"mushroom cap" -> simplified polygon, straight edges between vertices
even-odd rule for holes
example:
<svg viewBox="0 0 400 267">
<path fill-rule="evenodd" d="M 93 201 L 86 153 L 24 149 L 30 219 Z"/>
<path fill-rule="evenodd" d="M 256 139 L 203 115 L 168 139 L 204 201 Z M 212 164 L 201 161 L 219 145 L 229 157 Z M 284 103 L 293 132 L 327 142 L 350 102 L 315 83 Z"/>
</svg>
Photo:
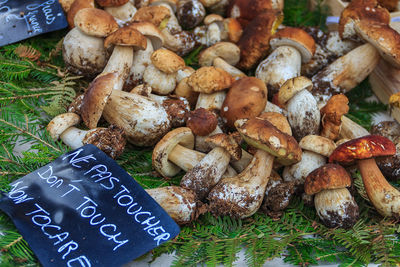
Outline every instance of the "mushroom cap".
<svg viewBox="0 0 400 267">
<path fill-rule="evenodd" d="M 240 146 L 235 140 L 234 138 L 224 133 L 219 133 L 211 136 L 207 137 L 205 141 L 210 144 L 217 147 L 221 147 L 225 149 L 229 154 L 233 160 L 240 160 L 240 159 L 242 155 L 242 150 Z"/>
<path fill-rule="evenodd" d="M 278 94 L 278 100 L 280 104 L 285 105 L 286 105 L 289 100 L 296 94 L 301 91 L 307 89 L 305 90 L 311 91 L 313 86 L 312 81 L 306 77 L 302 76 L 298 76 L 290 79 L 285 82 L 280 88 Z"/>
<path fill-rule="evenodd" d="M 303 30 L 299 28 L 285 27 L 277 32 L 270 40 L 270 45 L 273 50 L 280 46 L 291 46 L 295 48 L 299 51 L 302 56 L 302 62 L 305 63 L 309 62 L 314 54 L 316 49 L 315 41 L 314 41 L 313 37 Z"/>
<path fill-rule="evenodd" d="M 154 169 L 164 176 L 168 177 L 172 177 L 179 173 L 180 168 L 168 160 L 170 152 L 175 148 L 178 144 L 190 149 L 194 149 L 194 136 L 190 129 L 186 127 L 180 127 L 182 128 L 177 128 L 167 133 L 156 145 L 153 150 L 152 159 Z"/>
<path fill-rule="evenodd" d="M 347 171 L 341 166 L 337 164 L 326 164 L 311 172 L 306 178 L 304 185 L 304 190 L 306 194 L 311 195 L 315 194 L 323 190 L 332 189 L 337 189 L 351 186 L 351 178 Z"/>
<path fill-rule="evenodd" d="M 112 33 L 108 36 L 106 38 L 104 41 L 104 46 L 107 48 L 111 46 L 112 45 L 127 46 L 131 46 L 137 49 L 144 50 L 146 49 L 147 45 L 147 41 L 143 34 L 142 34 L 132 26 L 128 24 L 128 26 L 123 27 Z"/>
<path fill-rule="evenodd" d="M 171 74 L 175 73 L 179 70 L 183 69 L 185 66 L 185 61 L 179 56 L 175 53 L 167 49 L 159 49 L 155 51 L 154 51 L 151 56 L 150 58 L 154 66 L 160 70 L 166 73 Z"/>
<path fill-rule="evenodd" d="M 325 106 L 320 109 L 322 119 L 326 121 L 330 121 L 336 124 L 340 125 L 342 116 L 348 113 L 349 109 L 348 102 L 349 102 L 347 97 L 343 94 L 336 94 L 338 95 L 333 95 L 328 101 Z"/>
<path fill-rule="evenodd" d="M 206 136 L 213 132 L 217 126 L 218 122 L 216 115 L 213 112 L 203 108 L 198 108 L 193 111 L 189 112 L 188 117 L 186 122 L 186 126 L 190 128 L 192 131 L 194 135 L 202 136 Z"/>
<path fill-rule="evenodd" d="M 279 162 L 284 165 L 290 165 L 300 161 L 302 152 L 300 147 L 296 140 L 291 136 L 280 131 L 268 121 L 255 117 L 257 118 L 245 119 L 240 119 L 235 122 L 235 126 L 245 141 L 250 145 L 267 152 L 276 157 Z"/>
<path fill-rule="evenodd" d="M 240 58 L 240 48 L 236 45 L 230 42 L 219 42 L 209 47 L 200 53 L 198 61 L 201 66 L 212 66 L 214 58 L 221 58 L 231 65 L 235 65 L 239 62 Z"/>
<path fill-rule="evenodd" d="M 95 7 L 94 2 L 94 0 L 75 0 L 71 5 L 69 10 L 67 14 L 67 21 L 69 25 L 70 28 L 74 28 L 75 27 L 74 22 L 74 18 L 77 12 L 82 9 L 87 8 L 93 8 Z"/>
<path fill-rule="evenodd" d="M 130 0 L 96 0 L 97 3 L 102 7 L 110 7 L 121 6 L 127 3 Z"/>
<path fill-rule="evenodd" d="M 292 131 L 289 123 L 287 119 L 283 114 L 276 112 L 262 112 L 261 114 L 257 116 L 258 118 L 265 119 L 271 123 L 273 125 L 279 130 L 289 135 L 292 135 Z"/>
<path fill-rule="evenodd" d="M 307 135 L 300 140 L 299 144 L 302 149 L 306 150 L 311 151 L 324 156 L 329 157 L 336 148 L 336 145 L 331 139 L 324 137 L 316 135 Z"/>
<path fill-rule="evenodd" d="M 114 87 L 118 80 L 119 75 L 116 71 L 112 73 L 108 73 L 97 77 L 89 86 L 85 93 L 82 101 L 81 110 L 81 115 L 84 122 L 87 127 L 91 129 L 95 128 L 101 116 L 108 99 L 111 94 Z"/>
<path fill-rule="evenodd" d="M 234 127 L 234 122 L 238 119 L 246 118 L 250 118 L 258 116 L 265 108 L 267 101 L 267 88 L 264 83 L 260 79 L 253 77 L 244 77 L 234 82 L 229 90 L 225 98 L 221 108 L 220 114 L 226 121 L 226 125 L 231 128 Z"/>
<path fill-rule="evenodd" d="M 356 23 L 362 20 L 367 22 L 371 25 L 376 24 L 383 24 L 388 25 L 390 22 L 390 14 L 387 9 L 378 6 L 378 2 L 375 0 L 354 0 L 342 11 L 339 22 L 339 26 L 338 30 L 341 38 L 352 38 L 356 35 L 355 26 Z"/>
<path fill-rule="evenodd" d="M 184 29 L 193 29 L 203 21 L 206 14 L 206 11 L 204 7 L 201 3 L 200 1 L 185 0 L 183 1 L 179 1 L 178 3 L 176 16 L 180 25 Z"/>
<path fill-rule="evenodd" d="M 149 22 L 158 27 L 161 23 L 167 19 L 169 19 L 171 15 L 169 10 L 167 7 L 161 6 L 145 6 L 147 7 L 142 7 L 139 9 L 137 11 L 134 15 L 131 21 L 136 22 Z"/>
<path fill-rule="evenodd" d="M 50 136 L 54 141 L 58 140 L 61 134 L 66 130 L 71 127 L 76 125 L 80 122 L 81 118 L 78 114 L 69 112 L 70 113 L 67 113 L 61 114 L 53 118 L 49 123 L 46 128 Z"/>
<path fill-rule="evenodd" d="M 122 153 L 124 149 L 126 144 L 126 140 L 124 132 L 121 128 L 111 125 L 107 128 L 98 128 L 90 130 L 85 136 L 81 143 L 86 144 L 92 144 L 94 145 L 104 152 L 109 156 L 114 159 L 119 157 Z"/>
<path fill-rule="evenodd" d="M 202 67 L 195 71 L 188 79 L 188 83 L 193 89 L 193 91 L 197 92 L 210 94 L 211 93 L 221 91 L 231 86 L 233 81 L 232 77 L 225 71 L 221 69 L 210 66 L 205 66 L 207 67 Z"/>
<path fill-rule="evenodd" d="M 160 49 L 163 45 L 164 43 L 164 39 L 160 30 L 153 24 L 149 22 L 136 22 L 130 24 L 130 27 L 137 30 L 138 31 L 146 37 L 150 39 L 152 43 L 154 50 Z"/>
<path fill-rule="evenodd" d="M 223 21 L 224 19 L 221 15 L 215 14 L 209 14 L 204 18 L 203 23 L 206 25 L 208 25 L 214 22 Z"/>
<path fill-rule="evenodd" d="M 366 159 L 374 157 L 394 155 L 396 152 L 396 148 L 394 143 L 387 138 L 382 136 L 376 135 L 369 135 L 354 139 L 353 139 L 338 146 L 329 158 L 329 162 L 350 163 L 356 160 Z"/>
<path fill-rule="evenodd" d="M 111 33 L 117 30 L 119 27 L 113 16 L 107 12 L 103 10 L 95 8 L 85 8 L 78 11 L 75 16 L 74 21 L 75 26 L 79 28 L 83 32 L 88 35 L 92 36 L 101 37 L 106 37 Z"/>
<path fill-rule="evenodd" d="M 149 0 L 149 4 L 151 5 L 155 5 L 163 3 L 168 4 L 172 9 L 174 13 L 176 12 L 177 8 L 178 0 Z"/>
<path fill-rule="evenodd" d="M 240 38 L 237 44 L 241 50 L 240 60 L 237 66 L 238 68 L 246 70 L 250 69 L 256 64 L 263 58 L 267 55 L 269 48 L 269 42 L 271 37 L 275 32 L 276 29 L 280 24 L 283 20 L 283 15 L 279 12 L 275 10 L 267 10 L 261 13 L 257 16 L 244 28 L 243 33 Z"/>
<path fill-rule="evenodd" d="M 372 24 L 368 21 L 360 20 L 356 25 L 356 31 L 363 39 L 367 41 L 377 49 L 384 60 L 388 62 L 393 66 L 400 69 L 400 33 L 399 33 L 388 25 L 379 23 L 380 24 Z"/>
</svg>

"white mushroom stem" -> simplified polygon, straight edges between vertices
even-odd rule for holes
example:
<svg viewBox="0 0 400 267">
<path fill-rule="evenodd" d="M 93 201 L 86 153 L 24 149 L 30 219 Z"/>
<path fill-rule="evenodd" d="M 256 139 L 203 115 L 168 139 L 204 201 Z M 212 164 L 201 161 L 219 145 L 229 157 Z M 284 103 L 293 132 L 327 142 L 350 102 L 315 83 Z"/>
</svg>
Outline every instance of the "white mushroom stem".
<svg viewBox="0 0 400 267">
<path fill-rule="evenodd" d="M 146 97 L 117 90 L 113 90 L 104 109 L 103 114 L 104 117 L 109 123 L 117 125 L 125 131 L 128 141 L 139 146 L 151 146 L 158 142 L 170 129 L 170 121 L 164 108 L 154 101 Z"/>
<path fill-rule="evenodd" d="M 82 146 L 83 146 L 83 142 L 82 142 L 84 138 L 88 132 L 87 130 L 82 130 L 75 127 L 70 127 L 61 134 L 60 138 L 64 143 L 65 144 L 73 149 L 76 149 Z"/>
<path fill-rule="evenodd" d="M 185 174 L 182 179 L 180 185 L 183 187 L 191 189 L 195 192 L 199 199 L 204 199 L 212 188 L 218 183 L 222 176 L 225 172 L 229 164 L 230 156 L 228 152 L 224 148 L 216 147 L 208 153 L 205 156 L 201 161 Z"/>
<path fill-rule="evenodd" d="M 367 130 L 347 117 L 346 116 L 342 116 L 342 122 L 340 130 L 339 139 L 353 139 L 368 135 L 370 134 Z"/>
<path fill-rule="evenodd" d="M 271 102 L 267 101 L 266 107 L 265 108 L 263 112 L 274 112 L 279 113 L 287 117 L 287 111 L 274 104 Z"/>
<path fill-rule="evenodd" d="M 124 24 L 130 21 L 133 17 L 137 10 L 136 8 L 131 1 L 129 1 L 125 4 L 120 6 L 112 7 L 105 7 L 104 10 L 111 14 L 117 22 L 120 27 L 123 27 Z"/>
<path fill-rule="evenodd" d="M 301 67 L 301 55 L 299 51 L 295 48 L 288 46 L 280 46 L 273 51 L 268 57 L 259 64 L 256 70 L 255 76 L 265 82 L 266 85 L 270 85 L 277 91 L 284 82 L 289 79 L 296 77 L 300 75 Z"/>
<path fill-rule="evenodd" d="M 171 33 L 175 32 L 179 32 L 182 31 L 182 27 L 180 25 L 176 16 L 175 15 L 174 11 L 169 4 L 161 2 L 157 3 L 155 5 L 167 7 L 170 13 L 170 17 L 166 25 L 166 29 Z"/>
<path fill-rule="evenodd" d="M 251 162 L 244 171 L 233 177 L 222 179 L 211 191 L 208 197 L 210 204 L 210 210 L 217 215 L 227 215 L 239 218 L 245 218 L 254 214 L 259 208 L 264 197 L 266 188 L 273 165 L 274 157 L 262 150 L 257 150 Z"/>
<path fill-rule="evenodd" d="M 115 46 L 110 58 L 107 63 L 103 71 L 100 75 L 108 73 L 117 72 L 119 77 L 117 84 L 114 86 L 114 90 L 122 90 L 125 81 L 128 77 L 129 73 L 133 63 L 133 59 L 134 49 L 133 47 L 125 46 L 119 46 Z"/>
<path fill-rule="evenodd" d="M 184 224 L 189 223 L 197 218 L 198 212 L 198 207 L 195 195 L 192 191 L 180 187 L 174 186 L 165 187 L 150 189 L 146 189 L 146 192 L 166 211 L 173 220 L 179 224 Z"/>
<path fill-rule="evenodd" d="M 214 22 L 210 24 L 209 24 L 207 28 L 206 37 L 207 46 L 211 46 L 218 42 L 220 42 L 222 38 L 221 37 L 222 34 L 220 26 L 219 27 L 218 22 Z"/>
<path fill-rule="evenodd" d="M 224 70 L 232 76 L 233 78 L 238 79 L 247 75 L 235 67 L 231 65 L 221 58 L 219 57 L 218 57 L 213 60 L 213 66 Z"/>
<path fill-rule="evenodd" d="M 358 161 L 358 166 L 360 171 L 367 195 L 371 202 L 380 214 L 384 216 L 399 218 L 400 214 L 400 193 L 398 190 L 388 183 L 376 164 L 375 159 L 366 159 Z"/>
<path fill-rule="evenodd" d="M 174 147 L 174 148 L 170 153 L 168 159 L 169 160 L 176 165 L 186 172 L 190 171 L 195 166 L 204 158 L 206 154 L 198 151 L 187 148 L 178 144 Z M 230 166 L 228 165 L 225 169 L 226 172 L 222 173 L 224 177 L 230 177 L 237 174 L 235 170 Z"/>
<path fill-rule="evenodd" d="M 196 104 L 196 109 L 200 108 L 204 108 L 212 111 L 213 110 L 220 110 L 226 96 L 226 92 L 224 91 L 221 91 L 209 94 L 204 93 L 200 93 Z"/>
<path fill-rule="evenodd" d="M 147 46 L 145 50 L 140 50 L 135 53 L 134 54 L 132 63 L 127 81 L 128 84 L 133 86 L 137 85 L 142 82 L 143 77 L 145 70 L 148 66 L 152 64 L 150 59 L 151 55 L 154 51 L 151 40 L 148 38 L 146 38 L 147 44 Z"/>
<path fill-rule="evenodd" d="M 327 158 L 319 154 L 310 151 L 304 150 L 302 154 L 301 161 L 295 164 L 288 166 L 284 168 L 282 176 L 283 180 L 288 182 L 292 181 L 296 181 L 300 185 L 304 184 L 304 182 L 309 173 L 318 168 L 326 164 Z"/>
</svg>

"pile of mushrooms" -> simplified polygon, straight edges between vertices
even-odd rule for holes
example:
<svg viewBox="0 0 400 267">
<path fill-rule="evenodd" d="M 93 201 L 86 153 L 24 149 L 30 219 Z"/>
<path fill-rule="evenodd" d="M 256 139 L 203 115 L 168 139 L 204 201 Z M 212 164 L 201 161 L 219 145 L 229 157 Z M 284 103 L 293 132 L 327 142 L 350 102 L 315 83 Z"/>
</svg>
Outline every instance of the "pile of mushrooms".
<svg viewBox="0 0 400 267">
<path fill-rule="evenodd" d="M 388 24 L 388 11 L 378 5 L 375 0 L 353 0 L 342 14 L 339 31 L 326 33 L 314 28 L 301 29 L 280 25 L 283 20 L 283 1 L 261 0 L 155 0 L 137 1 L 75 0 L 72 4 L 62 3 L 67 14 L 71 29 L 63 42 L 63 55 L 69 71 L 83 75 L 92 81 L 84 94 L 78 97 L 67 113 L 54 118 L 48 127 L 50 135 L 75 148 L 93 139 L 89 134 L 101 135 L 107 130 L 94 130 L 99 125 L 112 125 L 107 136 L 115 141 L 105 147 L 96 142 L 101 149 L 124 148 L 123 135 L 131 145 L 153 147 L 152 163 L 155 170 L 164 178 L 182 174 L 180 186 L 149 189 L 148 193 L 180 224 L 190 223 L 207 210 L 216 216 L 227 215 L 238 218 L 246 218 L 259 211 L 278 218 L 288 205 L 293 195 L 298 194 L 308 203 L 315 204 L 316 211 L 322 222 L 329 227 L 351 228 L 358 219 L 358 206 L 347 187 L 353 184 L 346 168 L 350 162 L 357 160 L 370 201 L 383 216 L 399 216 L 398 192 L 388 184 L 371 157 L 376 156 L 393 157 L 396 151 L 392 142 L 384 137 L 372 136 L 354 139 L 370 133 L 344 116 L 349 110 L 346 93 L 367 77 L 381 58 L 399 68 L 400 63 L 398 34 Z M 197 69 L 187 66 L 183 57 L 196 49 L 200 50 Z M 400 140 L 397 133 L 389 139 Z M 255 77 L 249 76 L 250 70 L 255 70 Z M 372 16 L 370 12 L 377 12 L 380 16 Z M 400 173 L 399 163 L 394 173 Z M 383 31 L 385 35 L 381 37 L 376 33 Z M 121 153 L 112 153 L 113 158 Z"/>
</svg>

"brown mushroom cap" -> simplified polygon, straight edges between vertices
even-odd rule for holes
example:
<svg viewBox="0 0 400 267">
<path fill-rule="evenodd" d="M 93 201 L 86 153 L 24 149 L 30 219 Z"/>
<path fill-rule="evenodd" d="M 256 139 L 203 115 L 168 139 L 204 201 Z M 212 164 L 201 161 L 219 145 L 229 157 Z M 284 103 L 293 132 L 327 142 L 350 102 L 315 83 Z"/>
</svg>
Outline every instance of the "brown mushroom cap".
<svg viewBox="0 0 400 267">
<path fill-rule="evenodd" d="M 232 84 L 233 80 L 231 76 L 225 71 L 221 69 L 213 67 L 201 67 L 192 74 L 188 79 L 188 84 L 192 87 L 195 92 L 206 93 L 211 93 L 224 90 L 224 89 L 229 88 Z"/>
<path fill-rule="evenodd" d="M 238 42 L 243 32 L 243 29 L 240 23 L 234 18 L 227 18 L 225 19 L 224 20 L 224 28 L 227 29 L 228 33 L 228 36 L 230 41 L 235 43 Z"/>
<path fill-rule="evenodd" d="M 111 125 L 107 128 L 98 128 L 90 130 L 85 136 L 81 143 L 86 144 L 93 144 L 112 158 L 114 159 L 119 157 L 122 153 L 126 144 L 126 140 L 123 129 L 113 125 Z"/>
<path fill-rule="evenodd" d="M 121 28 L 107 36 L 104 42 L 104 47 L 107 48 L 111 46 L 112 45 L 127 46 L 131 46 L 137 48 L 135 49 L 145 50 L 147 46 L 147 41 L 145 37 L 140 32 L 129 25 Z"/>
<path fill-rule="evenodd" d="M 149 22 L 153 24 L 158 27 L 162 22 L 170 18 L 171 14 L 168 8 L 163 6 L 145 6 L 147 7 L 142 7 L 139 9 L 137 11 L 134 15 L 131 21 L 136 22 Z"/>
<path fill-rule="evenodd" d="M 350 163 L 356 160 L 362 159 L 366 159 L 374 157 L 394 155 L 396 152 L 396 148 L 394 144 L 387 138 L 377 135 L 369 135 L 354 139 L 353 139 L 338 146 L 329 158 L 329 162 Z"/>
<path fill-rule="evenodd" d="M 265 108 L 267 101 L 267 89 L 263 81 L 257 78 L 253 77 L 244 77 L 234 82 L 229 90 L 222 105 L 220 114 L 226 121 L 226 125 L 231 128 L 234 127 L 234 122 L 238 119 L 246 118 L 250 118 L 258 116 Z"/>
<path fill-rule="evenodd" d="M 53 118 L 49 123 L 46 128 L 50 136 L 54 141 L 58 140 L 60 136 L 64 131 L 73 126 L 77 125 L 80 121 L 81 119 L 79 115 L 75 113 L 68 112 L 68 113 L 61 114 Z"/>
<path fill-rule="evenodd" d="M 94 0 L 75 0 L 71 5 L 69 10 L 67 14 L 67 20 L 70 28 L 74 28 L 75 27 L 74 22 L 74 18 L 77 12 L 82 9 L 87 8 L 93 8 L 95 7 L 94 2 Z"/>
<path fill-rule="evenodd" d="M 223 21 L 224 18 L 220 15 L 216 14 L 209 14 L 204 18 L 203 23 L 206 25 L 208 25 L 214 22 Z"/>
<path fill-rule="evenodd" d="M 235 65 L 239 62 L 240 58 L 240 50 L 238 46 L 232 43 L 228 42 L 219 42 L 215 44 L 202 51 L 199 56 L 199 61 L 198 61 L 201 66 L 210 66 L 213 64 L 213 60 L 216 58 L 221 58 L 231 65 Z"/>
<path fill-rule="evenodd" d="M 337 189 L 351 186 L 351 178 L 347 171 L 341 166 L 336 164 L 326 164 L 316 169 L 309 174 L 306 178 L 304 185 L 304 190 L 308 195 L 312 195 L 317 193 L 323 190 L 332 189 Z"/>
<path fill-rule="evenodd" d="M 115 73 L 108 73 L 97 77 L 89 86 L 85 93 L 82 101 L 81 110 L 81 115 L 84 122 L 87 127 L 91 129 L 95 128 L 101 116 L 108 99 L 111 94 L 115 84 L 117 83 L 119 77 L 118 73 L 114 72 Z"/>
<path fill-rule="evenodd" d="M 291 46 L 295 48 L 299 51 L 302 56 L 302 63 L 307 63 L 311 59 L 315 52 L 316 47 L 315 42 L 311 35 L 299 28 L 287 27 L 280 30 L 271 38 L 270 43 L 271 49 L 275 49 L 280 46 Z"/>
<path fill-rule="evenodd" d="M 348 102 L 348 98 L 343 94 L 338 94 L 333 96 L 332 96 L 324 107 L 320 109 L 321 115 L 321 122 L 323 127 L 321 131 L 321 136 L 323 136 L 334 140 L 338 138 L 340 132 L 340 128 L 342 121 L 342 116 L 348 113 L 349 109 Z"/>
<path fill-rule="evenodd" d="M 269 42 L 271 37 L 283 19 L 282 13 L 272 10 L 268 10 L 262 13 L 261 13 L 250 22 L 244 30 L 237 44 L 239 46 L 241 53 L 240 60 L 236 67 L 246 70 L 251 69 L 260 60 L 266 56 L 268 52 L 269 48 Z"/>
<path fill-rule="evenodd" d="M 163 45 L 164 43 L 164 39 L 160 30 L 153 24 L 149 22 L 134 22 L 136 23 L 132 23 L 128 26 L 138 31 L 146 37 L 150 39 L 154 50 L 160 49 Z"/>
<path fill-rule="evenodd" d="M 289 123 L 287 119 L 283 114 L 275 112 L 262 112 L 261 114 L 257 116 L 258 118 L 265 119 L 268 121 L 273 125 L 279 130 L 289 135 L 292 135 L 292 131 Z"/>
<path fill-rule="evenodd" d="M 96 0 L 97 3 L 102 7 L 110 7 L 121 6 L 127 3 L 130 0 Z"/>
<path fill-rule="evenodd" d="M 106 37 L 111 33 L 117 30 L 119 27 L 113 16 L 107 12 L 103 10 L 95 8 L 85 8 L 78 11 L 75 16 L 74 21 L 75 26 L 79 28 L 83 32 L 88 35 L 92 36 L 101 37 Z"/>
<path fill-rule="evenodd" d="M 298 76 L 300 77 L 295 77 L 288 80 L 283 84 L 279 90 L 278 95 L 278 100 L 279 104 L 284 105 L 291 99 L 294 95 L 303 90 L 306 90 L 311 91 L 313 86 L 311 80 L 303 76 Z"/>
<path fill-rule="evenodd" d="M 300 161 L 302 152 L 300 147 L 296 140 L 291 136 L 280 131 L 268 121 L 255 117 L 257 118 L 245 119 L 240 119 L 235 122 L 235 126 L 245 141 L 250 145 L 263 150 L 278 158 L 277 161 L 284 165 L 290 165 Z"/>
<path fill-rule="evenodd" d="M 190 149 L 194 149 L 194 136 L 190 129 L 186 127 L 180 127 L 182 128 L 177 128 L 167 133 L 156 145 L 153 150 L 152 158 L 153 168 L 161 174 L 167 177 L 172 177 L 179 173 L 180 168 L 168 160 L 169 155 L 174 148 L 178 144 Z"/>
<path fill-rule="evenodd" d="M 193 134 L 200 136 L 206 136 L 213 132 L 217 126 L 218 122 L 216 115 L 212 112 L 206 109 L 202 108 L 199 108 L 190 112 L 188 115 L 187 121 L 186 122 L 186 126 L 190 128 L 192 130 Z"/>
<path fill-rule="evenodd" d="M 183 69 L 185 66 L 185 61 L 179 56 L 175 53 L 167 49 L 159 49 L 155 51 L 154 51 L 151 56 L 150 58 L 152 62 L 155 67 L 163 72 L 170 74 L 176 73 L 179 70 Z"/>
<path fill-rule="evenodd" d="M 242 152 L 241 148 L 234 138 L 224 133 L 220 133 L 212 135 L 206 138 L 206 142 L 211 144 L 216 147 L 221 147 L 225 149 L 229 154 L 233 160 L 240 160 L 241 156 L 242 156 Z"/>
</svg>

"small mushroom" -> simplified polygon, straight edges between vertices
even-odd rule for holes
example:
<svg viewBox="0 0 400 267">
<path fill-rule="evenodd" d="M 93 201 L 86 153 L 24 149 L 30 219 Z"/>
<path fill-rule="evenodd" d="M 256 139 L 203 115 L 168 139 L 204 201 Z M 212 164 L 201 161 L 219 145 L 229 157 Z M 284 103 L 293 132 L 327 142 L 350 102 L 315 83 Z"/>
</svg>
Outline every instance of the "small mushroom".
<svg viewBox="0 0 400 267">
<path fill-rule="evenodd" d="M 107 54 L 103 44 L 105 37 L 118 29 L 118 25 L 112 16 L 102 10 L 94 8 L 84 8 L 75 14 L 75 28 L 68 32 L 63 41 L 63 57 L 67 67 L 71 72 L 86 76 L 93 76 L 101 72 L 107 63 Z"/>
<path fill-rule="evenodd" d="M 176 77 L 177 71 L 185 67 L 185 63 L 183 59 L 172 51 L 165 49 L 160 49 L 153 52 L 150 59 L 153 64 L 149 65 L 144 72 L 143 77 L 144 82 L 151 86 L 155 92 L 162 95 L 166 95 L 170 93 L 175 89 L 176 85 Z"/>
<path fill-rule="evenodd" d="M 370 135 L 351 140 L 338 146 L 329 158 L 329 162 L 338 162 L 344 164 L 348 164 L 356 161 L 361 174 L 365 189 L 369 199 L 379 213 L 384 216 L 399 218 L 400 214 L 400 193 L 398 190 L 388 183 L 376 164 L 374 157 L 381 156 L 388 156 L 396 154 L 396 147 L 390 140 L 384 137 L 376 135 Z"/>
<path fill-rule="evenodd" d="M 297 185 L 299 186 L 303 185 L 306 178 L 309 173 L 327 163 L 327 157 L 329 157 L 336 147 L 335 143 L 331 140 L 327 138 L 320 136 L 314 135 L 310 135 L 302 138 L 302 139 L 299 143 L 300 147 L 303 149 L 301 161 L 295 164 L 284 168 L 282 177 L 286 181 L 296 181 Z"/>
<path fill-rule="evenodd" d="M 180 185 L 185 188 L 188 188 L 194 191 L 200 200 L 204 199 L 212 188 L 217 184 L 227 169 L 231 157 L 235 160 L 239 160 L 241 157 L 241 148 L 235 141 L 233 138 L 225 134 L 224 133 L 213 135 L 207 138 L 207 142 L 212 143 L 215 147 L 210 152 L 206 154 L 204 158 L 183 176 Z"/>
<path fill-rule="evenodd" d="M 220 114 L 222 118 L 224 118 L 225 123 L 229 128 L 233 128 L 234 122 L 238 119 L 248 118 L 252 118 L 258 116 L 265 108 L 267 101 L 267 95 L 268 91 L 265 85 L 261 80 L 254 77 L 244 77 L 234 82 L 228 92 L 222 106 Z"/>
<path fill-rule="evenodd" d="M 199 108 L 189 113 L 188 116 L 186 125 L 191 129 L 194 135 L 199 136 L 207 136 L 213 132 L 216 128 L 218 123 L 216 115 L 212 112 L 206 109 L 202 108 Z"/>
<path fill-rule="evenodd" d="M 311 81 L 303 76 L 299 76 L 286 81 L 279 90 L 278 97 L 279 103 L 287 107 L 288 120 L 293 130 L 294 137 L 298 140 L 301 140 L 304 136 L 312 134 L 318 134 L 320 126 L 320 112 L 316 100 L 310 92 L 312 85 Z"/>
<path fill-rule="evenodd" d="M 236 176 L 222 179 L 211 191 L 208 197 L 210 204 L 210 211 L 217 215 L 227 215 L 239 218 L 245 218 L 255 213 L 261 205 L 272 168 L 274 157 L 279 158 L 279 161 L 285 164 L 293 164 L 301 159 L 301 150 L 294 138 L 281 132 L 266 120 L 256 118 L 250 119 L 241 119 L 236 121 L 235 125 L 244 140 L 249 144 L 257 148 L 257 150 L 252 160 L 245 170 L 240 173 Z"/>
<path fill-rule="evenodd" d="M 321 136 L 326 137 L 332 140 L 336 140 L 339 136 L 341 126 L 342 122 L 342 116 L 348 113 L 349 109 L 348 103 L 348 99 L 344 94 L 339 94 L 331 97 L 328 101 L 326 105 L 320 110 L 321 116 L 321 121 L 322 125 Z"/>
<path fill-rule="evenodd" d="M 308 195 L 315 195 L 314 200 L 314 205 L 318 215 L 322 222 L 327 226 L 331 228 L 339 227 L 347 229 L 352 227 L 357 222 L 359 215 L 359 209 L 357 204 L 347 188 L 345 188 L 351 186 L 351 180 L 350 176 L 344 168 L 336 164 L 326 164 L 326 165 L 319 167 L 308 175 L 305 181 L 304 190 Z"/>
<path fill-rule="evenodd" d="M 195 193 L 190 190 L 181 187 L 175 186 L 169 186 L 163 187 L 150 189 L 146 189 L 146 192 L 162 207 L 175 222 L 181 225 L 187 224 L 197 219 L 200 214 L 206 211 L 204 206 L 202 206 L 200 202 L 197 201 Z"/>
<path fill-rule="evenodd" d="M 132 1 L 124 1 L 125 3 L 121 5 L 116 5 L 106 6 L 105 5 L 104 10 L 113 16 L 121 27 L 122 27 L 127 23 L 131 21 L 134 15 L 137 11 L 137 10 Z"/>
<path fill-rule="evenodd" d="M 75 27 L 74 20 L 75 16 L 81 9 L 90 8 L 95 8 L 95 1 L 93 0 L 75 0 L 70 6 L 70 7 L 67 14 L 67 21 L 71 29 Z"/>
<path fill-rule="evenodd" d="M 65 113 L 57 116 L 52 119 L 46 128 L 53 140 L 58 140 L 59 138 L 67 145 L 73 149 L 76 149 L 87 144 L 92 144 L 96 146 L 101 150 L 114 159 L 120 156 L 124 149 L 126 142 L 123 131 L 119 128 L 112 125 L 108 128 L 97 128 L 89 130 L 82 130 L 75 127 L 80 121 L 79 115 L 72 113 Z"/>
</svg>

